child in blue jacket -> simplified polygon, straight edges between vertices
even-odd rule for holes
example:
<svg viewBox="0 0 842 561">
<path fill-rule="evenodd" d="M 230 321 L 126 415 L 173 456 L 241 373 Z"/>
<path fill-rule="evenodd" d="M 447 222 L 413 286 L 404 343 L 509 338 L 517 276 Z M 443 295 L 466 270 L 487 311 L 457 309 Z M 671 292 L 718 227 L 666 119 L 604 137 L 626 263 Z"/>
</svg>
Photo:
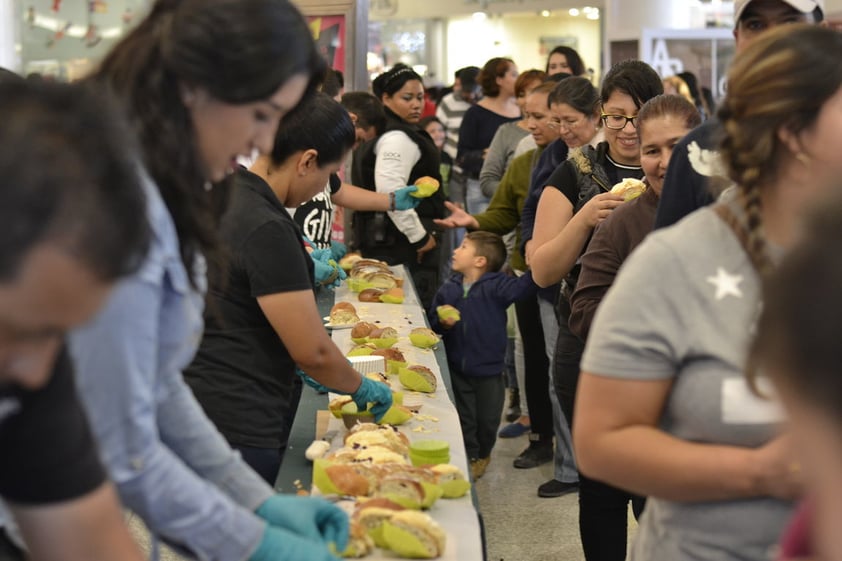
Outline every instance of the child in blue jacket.
<svg viewBox="0 0 842 561">
<path fill-rule="evenodd" d="M 441 334 L 445 345 L 457 409 L 473 478 L 482 477 L 489 462 L 496 435 L 505 398 L 504 359 L 507 341 L 507 309 L 513 302 L 534 294 L 538 288 L 533 281 L 530 273 L 518 278 L 500 272 L 506 258 L 506 249 L 500 235 L 482 231 L 475 231 L 466 235 L 462 243 L 453 253 L 452 270 L 456 273 L 440 287 L 428 312 L 430 324 L 435 331 Z M 459 320 L 439 309 L 443 306 L 451 306 L 460 312 Z"/>
</svg>

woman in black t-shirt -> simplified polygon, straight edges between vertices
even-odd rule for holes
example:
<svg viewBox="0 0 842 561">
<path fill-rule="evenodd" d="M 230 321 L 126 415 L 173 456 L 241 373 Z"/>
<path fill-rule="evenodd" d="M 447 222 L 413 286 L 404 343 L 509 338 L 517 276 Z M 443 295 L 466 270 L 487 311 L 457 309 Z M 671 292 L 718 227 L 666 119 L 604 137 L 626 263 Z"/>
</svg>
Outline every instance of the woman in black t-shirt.
<svg viewBox="0 0 842 561">
<path fill-rule="evenodd" d="M 612 186 L 626 178 L 643 179 L 636 119 L 639 109 L 647 101 L 663 92 L 662 80 L 653 69 L 641 61 L 625 61 L 614 66 L 605 77 L 601 92 L 601 118 L 605 127 L 605 140 L 595 148 L 588 146 L 572 151 L 569 159 L 559 166 L 548 181 L 539 201 L 529 261 L 535 281 L 539 286 L 548 286 L 564 280 L 558 302 L 559 330 L 553 364 L 553 384 L 568 423 L 572 420 L 583 342 L 570 332 L 568 322 L 570 313 L 569 296 L 575 288 L 578 272 L 578 261 L 596 225 L 609 216 L 612 210 L 623 203 L 623 197 L 610 193 Z M 626 550 L 627 498 L 625 493 L 593 480 L 580 473 L 580 533 L 586 560 L 591 561 L 623 561 Z"/>
<path fill-rule="evenodd" d="M 313 267 L 300 230 L 286 211 L 307 201 L 323 189 L 331 173 L 335 173 L 354 142 L 354 127 L 344 108 L 324 94 L 318 94 L 285 119 L 276 136 L 272 153 L 259 158 L 250 169 L 236 172 L 230 201 L 221 222 L 220 234 L 229 260 L 224 269 L 218 265 L 212 267 L 204 336 L 198 352 L 185 377 L 205 411 L 226 438 L 263 477 L 273 483 L 281 461 L 300 394 L 295 375 L 305 373 L 338 393 L 350 394 L 361 409 L 374 402 L 372 410 L 378 420 L 391 405 L 392 393 L 385 385 L 360 376 L 328 336 L 315 302 Z"/>
</svg>

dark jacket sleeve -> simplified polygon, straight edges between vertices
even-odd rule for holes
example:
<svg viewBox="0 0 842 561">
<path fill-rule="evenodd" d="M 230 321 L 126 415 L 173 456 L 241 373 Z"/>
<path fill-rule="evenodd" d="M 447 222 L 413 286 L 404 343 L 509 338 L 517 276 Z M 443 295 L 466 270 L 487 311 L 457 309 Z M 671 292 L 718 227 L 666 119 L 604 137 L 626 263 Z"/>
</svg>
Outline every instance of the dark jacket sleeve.
<svg viewBox="0 0 842 561">
<path fill-rule="evenodd" d="M 525 243 L 532 239 L 537 208 L 540 197 L 547 182 L 559 165 L 566 160 L 567 153 L 566 144 L 561 152 L 563 156 L 559 157 L 559 146 L 555 143 L 563 141 L 557 140 L 550 144 L 542 153 L 531 175 L 529 191 L 525 201 L 521 216 L 522 251 L 525 252 Z"/>
<path fill-rule="evenodd" d="M 498 296 L 507 306 L 514 302 L 528 298 L 536 294 L 539 288 L 537 284 L 533 280 L 531 271 L 527 271 L 525 274 L 519 277 L 506 277 L 501 279 L 498 286 Z"/>
<path fill-rule="evenodd" d="M 611 234 L 618 229 L 606 228 L 598 226 L 581 260 L 581 269 L 575 291 L 571 297 L 571 312 L 569 320 L 569 325 L 571 332 L 582 340 L 586 341 L 597 308 L 614 281 L 623 259 L 617 252 L 618 242 Z"/>
</svg>

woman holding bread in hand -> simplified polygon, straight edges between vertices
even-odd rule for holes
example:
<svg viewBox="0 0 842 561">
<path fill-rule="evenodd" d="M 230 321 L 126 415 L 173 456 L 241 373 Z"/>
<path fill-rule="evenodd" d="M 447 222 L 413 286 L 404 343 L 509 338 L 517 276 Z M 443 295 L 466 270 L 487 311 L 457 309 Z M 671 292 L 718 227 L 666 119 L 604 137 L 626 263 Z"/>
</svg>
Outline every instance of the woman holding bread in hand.
<svg viewBox="0 0 842 561">
<path fill-rule="evenodd" d="M 532 241 L 526 256 L 538 286 L 548 286 L 564 280 L 557 304 L 559 327 L 554 358 L 552 362 L 552 382 L 566 420 L 571 423 L 579 370 L 579 360 L 585 344 L 569 330 L 569 298 L 576 285 L 578 274 L 578 261 L 595 227 L 623 202 L 623 197 L 610 192 L 613 186 L 628 178 L 641 179 L 640 148 L 637 125 L 637 114 L 644 103 L 663 92 L 662 81 L 656 72 L 644 62 L 631 60 L 616 64 L 606 75 L 600 93 L 602 119 L 605 126 L 605 141 L 594 147 L 587 145 L 574 150 L 549 178 L 540 198 Z M 579 478 L 580 532 L 587 561 L 606 559 L 603 552 L 604 544 L 598 534 L 605 494 L 605 486 L 580 471 Z"/>
<path fill-rule="evenodd" d="M 276 135 L 271 153 L 259 157 L 249 170 L 236 171 L 228 205 L 221 222 L 220 233 L 227 255 L 226 263 L 211 266 L 205 333 L 194 361 L 185 372 L 185 378 L 208 415 L 225 437 L 266 480 L 274 483 L 301 393 L 297 376 L 306 372 L 311 378 L 337 392 L 351 395 L 361 410 L 373 402 L 372 411 L 378 421 L 391 405 L 392 396 L 388 386 L 359 376 L 326 332 L 314 297 L 314 269 L 299 228 L 286 210 L 304 203 L 323 190 L 329 176 L 337 171 L 355 141 L 354 127 L 346 111 L 326 94 L 316 94 L 285 118 Z"/>
<path fill-rule="evenodd" d="M 581 258 L 581 267 L 576 290 L 570 298 L 569 330 L 582 341 L 586 341 L 592 320 L 599 305 L 613 283 L 620 267 L 632 251 L 652 230 L 665 174 L 674 147 L 688 132 L 701 123 L 701 116 L 694 105 L 682 97 L 675 95 L 659 95 L 645 103 L 638 114 L 637 129 L 640 138 L 641 164 L 646 177 L 645 190 L 642 195 L 620 206 L 598 225 L 585 253 Z M 580 519 L 581 540 L 586 549 L 586 558 L 604 561 L 625 561 L 627 549 L 628 503 L 638 518 L 643 510 L 645 499 L 621 489 L 600 483 L 600 502 L 588 506 Z"/>
<path fill-rule="evenodd" d="M 387 119 L 384 133 L 360 146 L 355 152 L 353 169 L 353 184 L 380 192 L 391 193 L 426 176 L 434 179 L 436 183 L 441 181 L 439 152 L 429 135 L 418 126 L 424 101 L 424 90 L 421 77 L 406 65 L 399 64 L 374 79 L 373 92 L 383 103 Z M 437 244 L 433 220 L 444 216 L 444 193 L 439 189 L 413 210 L 381 212 L 356 212 L 353 219 L 354 242 L 364 256 L 406 266 L 412 276 L 419 299 L 424 307 L 428 307 L 440 283 L 441 248 Z"/>
</svg>

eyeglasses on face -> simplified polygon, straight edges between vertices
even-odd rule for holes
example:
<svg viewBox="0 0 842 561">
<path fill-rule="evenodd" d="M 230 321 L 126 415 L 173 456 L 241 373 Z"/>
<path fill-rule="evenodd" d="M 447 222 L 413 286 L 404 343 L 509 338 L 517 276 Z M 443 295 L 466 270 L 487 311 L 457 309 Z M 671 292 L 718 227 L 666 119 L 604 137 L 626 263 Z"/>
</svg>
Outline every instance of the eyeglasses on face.
<svg viewBox="0 0 842 561">
<path fill-rule="evenodd" d="M 582 118 L 573 120 L 565 119 L 552 119 L 550 123 L 552 127 L 560 129 L 571 130 L 579 125 L 583 120 Z"/>
<path fill-rule="evenodd" d="M 631 122 L 633 127 L 637 129 L 637 115 L 634 116 L 630 116 L 618 114 L 609 114 L 601 113 L 601 119 L 606 127 L 613 130 L 620 130 L 624 128 L 628 122 Z"/>
</svg>

